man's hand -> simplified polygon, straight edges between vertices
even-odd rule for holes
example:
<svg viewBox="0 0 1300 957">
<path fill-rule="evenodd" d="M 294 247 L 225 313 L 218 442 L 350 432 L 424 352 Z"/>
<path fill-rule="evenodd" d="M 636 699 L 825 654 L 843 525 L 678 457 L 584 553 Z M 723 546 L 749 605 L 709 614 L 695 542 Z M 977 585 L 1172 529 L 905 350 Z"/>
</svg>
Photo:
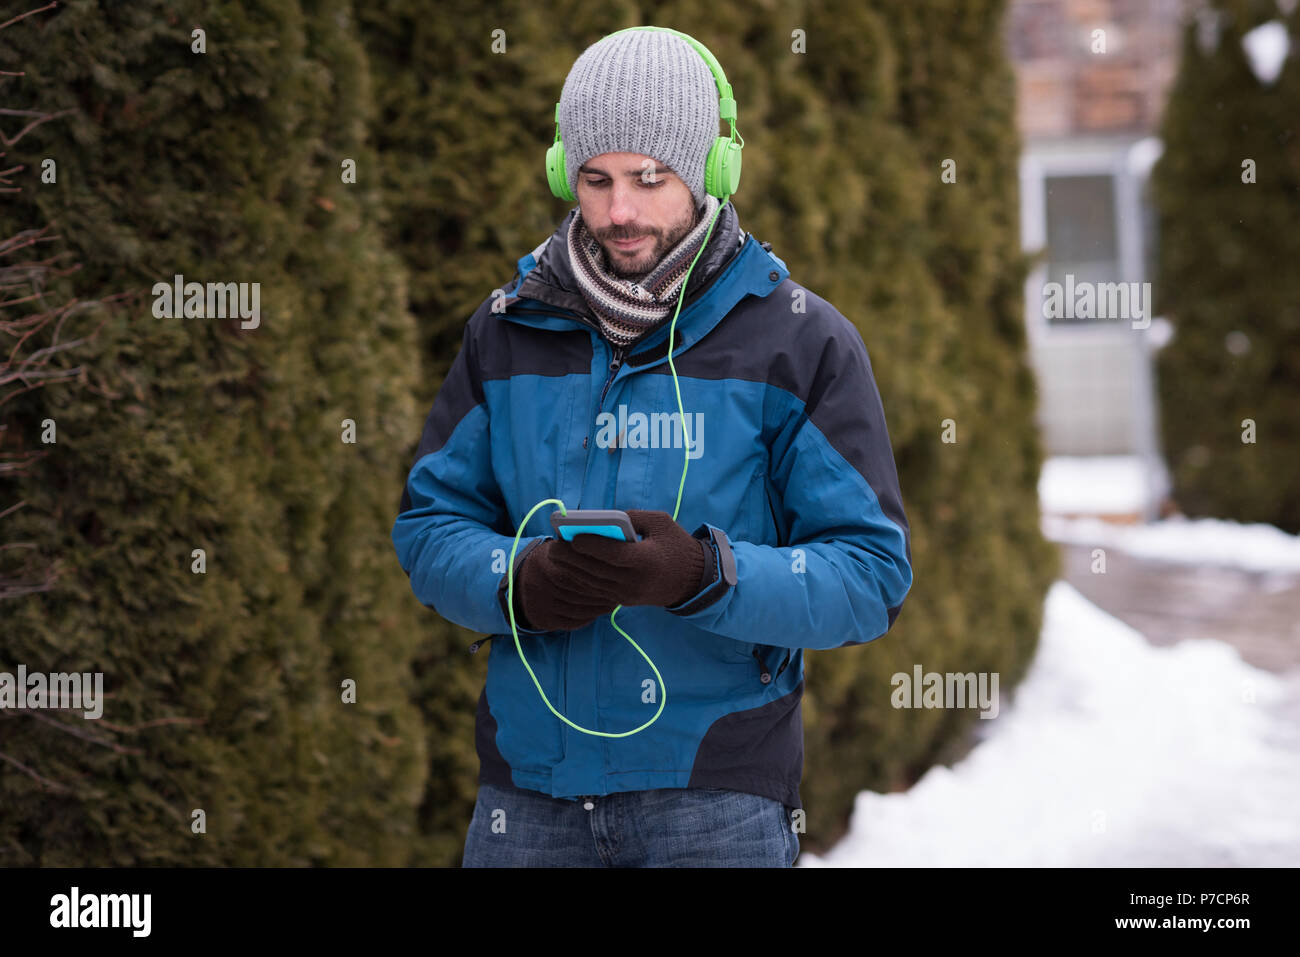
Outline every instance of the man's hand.
<svg viewBox="0 0 1300 957">
<path fill-rule="evenodd" d="M 572 549 L 571 543 L 548 538 L 528 553 L 514 578 L 514 610 L 517 624 L 533 630 L 576 630 L 613 611 L 619 602 L 606 599 L 601 593 L 600 583 L 593 580 L 576 565 L 579 557 Z"/>
<path fill-rule="evenodd" d="M 668 607 L 682 604 L 706 586 L 705 573 L 713 569 L 712 544 L 695 538 L 666 512 L 659 510 L 627 510 L 628 515 L 641 541 L 628 543 L 592 534 L 576 536 L 570 544 L 571 548 L 555 555 L 555 562 L 575 576 L 590 582 L 592 597 L 628 606 L 645 605 Z"/>
</svg>

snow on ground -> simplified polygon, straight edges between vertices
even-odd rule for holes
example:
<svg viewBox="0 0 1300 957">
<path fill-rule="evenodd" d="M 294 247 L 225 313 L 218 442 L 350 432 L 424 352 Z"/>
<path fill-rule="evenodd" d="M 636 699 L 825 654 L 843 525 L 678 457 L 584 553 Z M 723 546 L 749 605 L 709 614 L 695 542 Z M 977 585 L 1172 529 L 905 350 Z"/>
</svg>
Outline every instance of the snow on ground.
<svg viewBox="0 0 1300 957">
<path fill-rule="evenodd" d="M 1280 675 L 1250 666 L 1225 641 L 1188 639 L 1160 648 L 1060 580 L 1049 589 L 1039 650 L 1023 683 L 1015 690 L 1003 686 L 998 718 L 974 722 L 975 748 L 952 767 L 933 767 L 906 793 L 858 793 L 848 835 L 823 856 L 802 852 L 796 866 L 1300 866 L 1300 670 Z M 1176 517 L 1140 525 L 1117 525 L 1075 515 L 1140 513 L 1144 502 L 1160 498 L 1160 482 L 1136 456 L 1051 457 L 1044 465 L 1039 485 L 1043 532 L 1057 542 L 1118 549 L 1147 559 L 1264 572 L 1288 589 L 1300 571 L 1300 539 L 1268 525 Z"/>
<path fill-rule="evenodd" d="M 1135 631 L 1087 601 L 1063 580 L 1048 592 L 1040 648 L 1026 678 L 995 719 L 976 721 L 979 744 L 953 768 L 933 767 L 907 792 L 885 794 L 863 791 L 857 797 L 849 834 L 824 856 L 801 852 L 798 866 L 1298 866 L 1300 856 L 1300 675 L 1278 676 L 1245 664 L 1231 647 L 1219 641 L 1187 640 L 1170 647 L 1154 647 Z"/>
<path fill-rule="evenodd" d="M 1038 486 L 1043 534 L 1051 540 L 1063 543 L 1117 548 L 1144 558 L 1171 562 L 1236 567 L 1253 571 L 1284 573 L 1300 571 L 1300 536 L 1292 536 L 1268 524 L 1246 524 L 1215 519 L 1190 519 L 1180 516 L 1144 524 L 1115 524 L 1092 516 L 1107 514 L 1138 514 L 1153 493 L 1161 493 L 1166 478 L 1156 473 L 1138 456 L 1055 456 L 1044 461 Z"/>
<path fill-rule="evenodd" d="M 1041 509 L 1045 513 L 1138 513 L 1150 496 L 1148 470 L 1141 457 L 1124 455 L 1098 455 L 1094 456 L 1054 456 L 1044 460 L 1040 473 L 1038 488 Z"/>
<path fill-rule="evenodd" d="M 1056 542 L 1116 548 L 1148 559 L 1213 566 L 1228 566 L 1263 572 L 1300 572 L 1300 536 L 1290 535 L 1271 525 L 1261 523 L 1247 524 L 1210 518 L 1194 519 L 1178 516 L 1146 524 L 1119 525 L 1092 518 L 1065 518 L 1044 514 L 1040 520 L 1044 536 Z"/>
</svg>

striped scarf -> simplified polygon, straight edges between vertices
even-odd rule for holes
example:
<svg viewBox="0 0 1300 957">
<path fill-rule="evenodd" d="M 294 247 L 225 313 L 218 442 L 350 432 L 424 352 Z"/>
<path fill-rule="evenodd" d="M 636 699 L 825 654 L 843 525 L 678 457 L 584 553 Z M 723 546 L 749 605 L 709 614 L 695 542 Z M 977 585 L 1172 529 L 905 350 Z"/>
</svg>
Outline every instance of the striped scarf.
<svg viewBox="0 0 1300 957">
<path fill-rule="evenodd" d="M 587 228 L 578 209 L 568 232 L 569 257 L 581 291 L 599 322 L 603 334 L 613 345 L 626 347 L 632 345 L 667 319 L 676 307 L 676 301 L 690 266 L 701 246 L 720 201 L 707 193 L 704 209 L 695 226 L 638 282 L 617 277 L 606 269 L 603 248 Z"/>
</svg>

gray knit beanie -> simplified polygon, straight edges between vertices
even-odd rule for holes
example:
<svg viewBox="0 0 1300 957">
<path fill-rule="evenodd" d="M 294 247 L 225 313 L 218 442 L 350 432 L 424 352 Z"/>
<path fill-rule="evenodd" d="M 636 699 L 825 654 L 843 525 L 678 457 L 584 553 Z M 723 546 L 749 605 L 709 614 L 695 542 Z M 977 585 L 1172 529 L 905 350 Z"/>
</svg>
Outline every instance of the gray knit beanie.
<svg viewBox="0 0 1300 957">
<path fill-rule="evenodd" d="M 576 60 L 565 81 L 560 99 L 559 126 L 565 150 L 567 183 L 576 196 L 578 168 L 593 157 L 614 151 L 646 155 L 671 168 L 692 191 L 697 209 L 705 202 L 704 173 L 708 153 L 719 133 L 719 95 L 715 77 L 698 51 L 679 36 L 657 30 L 633 30 L 605 37 L 588 47 Z"/>
</svg>

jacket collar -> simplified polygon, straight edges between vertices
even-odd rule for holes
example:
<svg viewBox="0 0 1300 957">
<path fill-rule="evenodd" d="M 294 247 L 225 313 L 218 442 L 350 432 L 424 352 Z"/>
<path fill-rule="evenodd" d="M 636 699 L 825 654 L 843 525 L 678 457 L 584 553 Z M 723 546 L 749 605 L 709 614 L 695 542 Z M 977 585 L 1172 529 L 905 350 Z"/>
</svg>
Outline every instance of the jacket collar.
<svg viewBox="0 0 1300 957">
<path fill-rule="evenodd" d="M 766 296 L 789 275 L 784 263 L 770 252 L 770 244 L 762 244 L 740 229 L 736 211 L 729 200 L 722 208 L 715 231 L 690 276 L 685 299 L 674 332 L 674 356 L 708 332 L 746 295 Z M 540 328 L 570 329 L 579 326 L 599 331 L 599 326 L 578 286 L 568 255 L 568 232 L 578 210 L 573 208 L 549 238 L 519 260 L 515 281 L 497 308 L 503 318 Z M 637 343 L 627 362 L 634 366 L 665 359 L 669 321 Z"/>
</svg>

